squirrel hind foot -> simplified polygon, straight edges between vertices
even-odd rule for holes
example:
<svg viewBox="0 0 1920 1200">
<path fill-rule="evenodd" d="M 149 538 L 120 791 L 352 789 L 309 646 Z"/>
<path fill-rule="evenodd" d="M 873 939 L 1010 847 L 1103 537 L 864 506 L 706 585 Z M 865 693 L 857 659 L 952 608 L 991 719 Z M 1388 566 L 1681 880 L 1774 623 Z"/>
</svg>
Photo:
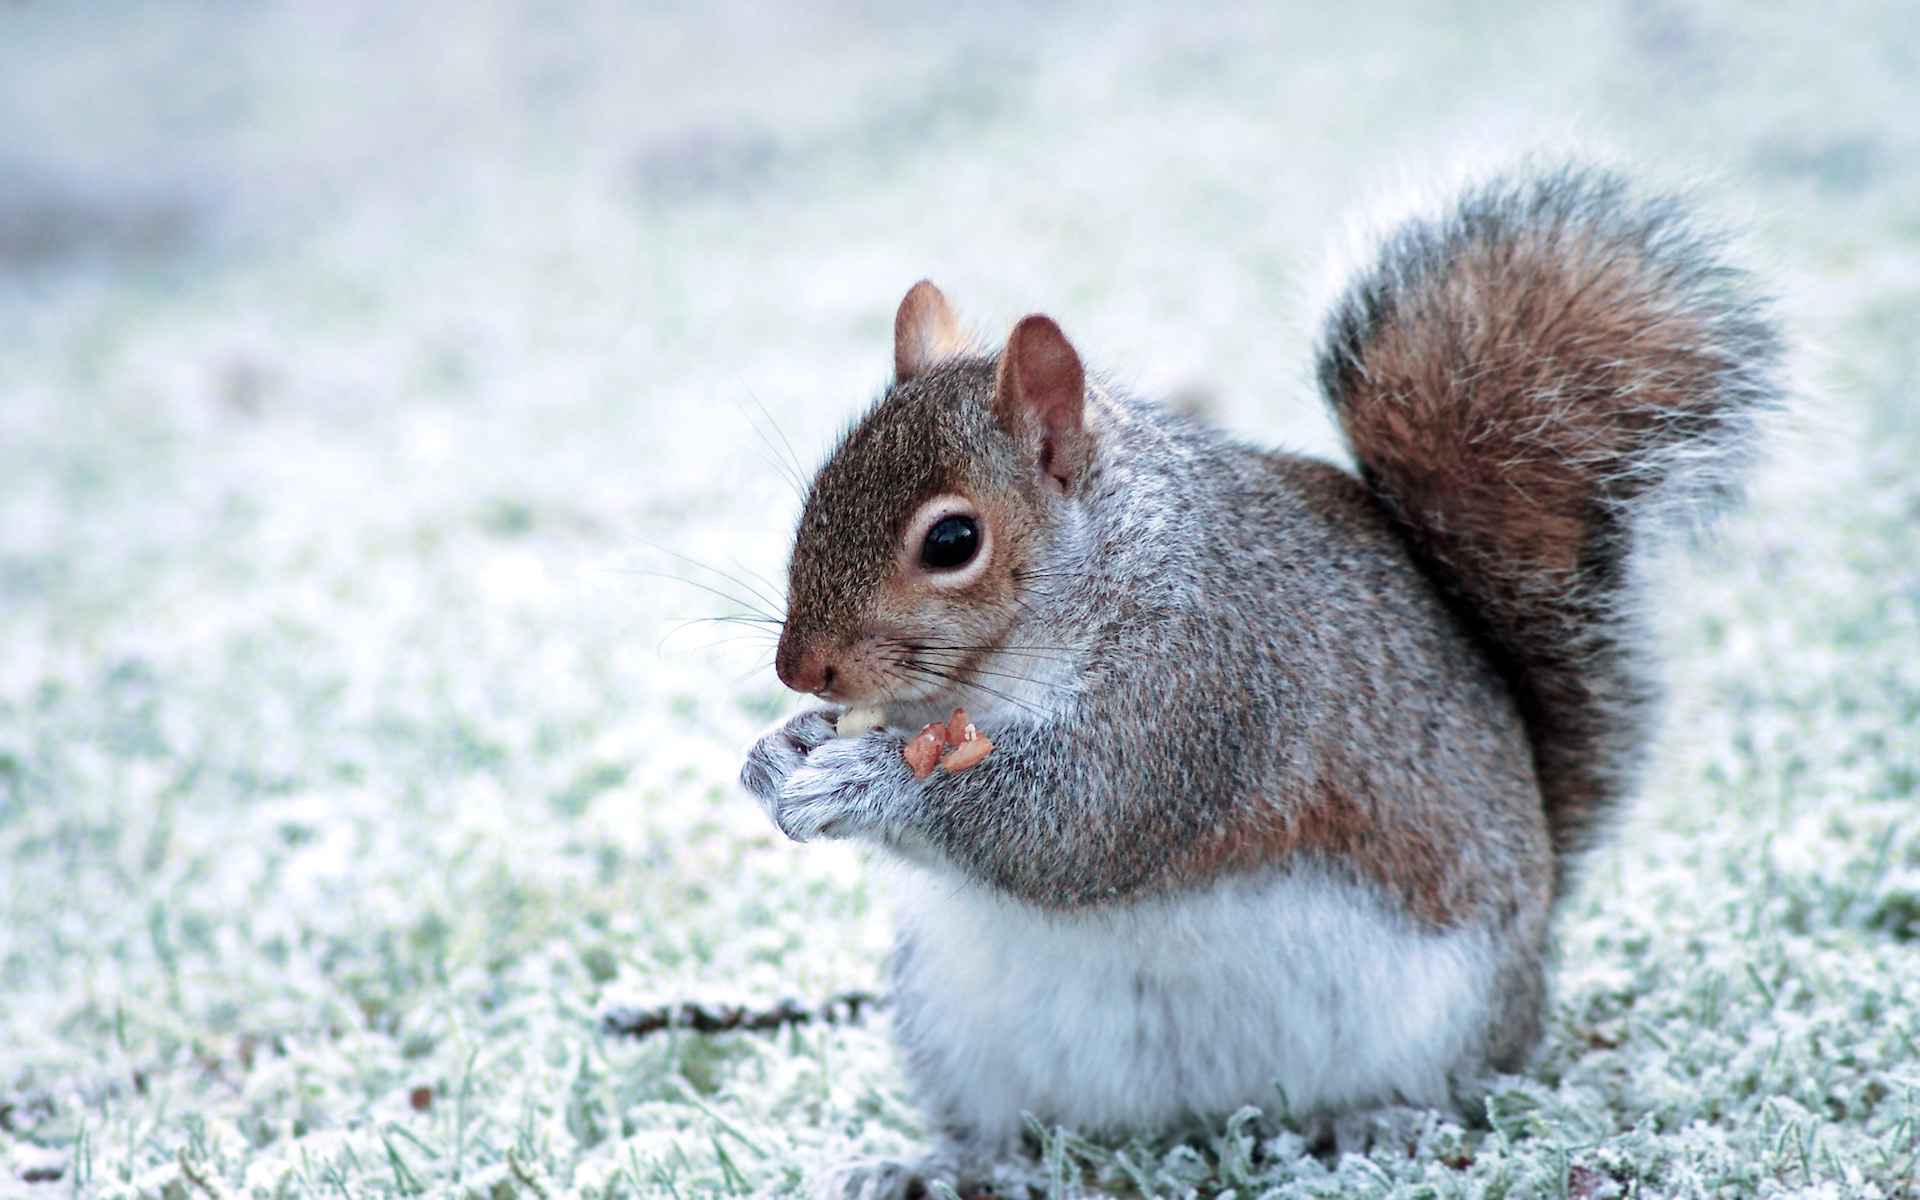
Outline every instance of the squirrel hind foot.
<svg viewBox="0 0 1920 1200">
<path fill-rule="evenodd" d="M 854 1159 L 836 1165 L 813 1181 L 809 1188 L 810 1200 L 950 1200 L 970 1193 L 988 1180 L 979 1171 L 963 1169 L 961 1161 L 979 1156 L 966 1154 L 958 1147 L 950 1143 L 938 1151 L 911 1162 L 882 1157 Z M 1026 1189 L 1016 1187 L 1010 1190 L 997 1181 L 992 1190 L 1001 1197 L 1015 1196 Z"/>
<path fill-rule="evenodd" d="M 841 1164 L 820 1177 L 809 1190 L 813 1200 L 920 1200 L 929 1194 L 927 1183 L 911 1165 L 888 1159 L 866 1159 Z"/>
<path fill-rule="evenodd" d="M 1396 1104 L 1335 1114 L 1321 1114 L 1302 1119 L 1299 1131 L 1309 1153 L 1336 1163 L 1347 1154 L 1367 1155 L 1377 1148 L 1385 1147 L 1411 1152 L 1423 1134 L 1443 1118 L 1434 1110 Z"/>
</svg>

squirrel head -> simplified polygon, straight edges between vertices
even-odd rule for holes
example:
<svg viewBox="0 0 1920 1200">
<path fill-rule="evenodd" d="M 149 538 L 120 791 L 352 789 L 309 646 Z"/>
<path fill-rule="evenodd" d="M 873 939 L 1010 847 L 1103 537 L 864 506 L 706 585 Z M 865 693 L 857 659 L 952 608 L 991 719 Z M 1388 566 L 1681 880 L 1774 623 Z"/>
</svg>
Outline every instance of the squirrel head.
<svg viewBox="0 0 1920 1200">
<path fill-rule="evenodd" d="M 789 568 L 788 608 L 776 656 L 776 671 L 786 686 L 844 704 L 932 700 L 963 686 L 1014 629 L 1033 572 L 1042 569 L 1045 544 L 1086 482 L 1095 442 L 1086 424 L 1087 384 L 1080 358 L 1052 319 L 1034 314 L 1018 322 L 997 358 L 974 349 L 939 289 L 924 280 L 909 290 L 895 317 L 895 380 L 832 454 L 812 483 L 800 520 Z"/>
</svg>

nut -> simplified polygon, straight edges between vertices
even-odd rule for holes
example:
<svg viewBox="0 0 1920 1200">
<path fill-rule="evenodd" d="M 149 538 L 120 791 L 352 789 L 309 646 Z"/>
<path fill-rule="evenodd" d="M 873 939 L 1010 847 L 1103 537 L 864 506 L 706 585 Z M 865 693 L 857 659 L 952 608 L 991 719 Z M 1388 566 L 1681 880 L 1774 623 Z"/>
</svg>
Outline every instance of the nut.
<svg viewBox="0 0 1920 1200">
<path fill-rule="evenodd" d="M 912 769 L 916 780 L 923 780 L 931 774 L 944 747 L 944 727 L 934 722 L 924 727 L 921 732 L 904 747 L 903 756 Z"/>
<path fill-rule="evenodd" d="M 972 736 L 973 727 L 965 708 L 956 708 L 944 730 L 945 744 L 950 747 L 959 747 Z"/>
<path fill-rule="evenodd" d="M 991 741 L 983 735 L 979 735 L 968 726 L 972 736 L 960 746 L 947 753 L 940 765 L 950 772 L 958 772 L 969 768 L 984 759 L 993 749 Z"/>
<path fill-rule="evenodd" d="M 884 728 L 886 724 L 886 711 L 882 705 L 862 705 L 847 709 L 840 714 L 835 723 L 835 734 L 840 737 L 854 737 L 875 729 Z"/>
</svg>

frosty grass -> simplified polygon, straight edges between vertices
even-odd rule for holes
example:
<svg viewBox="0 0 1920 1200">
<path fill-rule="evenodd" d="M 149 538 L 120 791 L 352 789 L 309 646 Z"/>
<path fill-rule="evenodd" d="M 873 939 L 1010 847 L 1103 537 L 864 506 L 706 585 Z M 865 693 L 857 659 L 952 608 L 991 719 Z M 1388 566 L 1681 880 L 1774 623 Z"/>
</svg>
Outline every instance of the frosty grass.
<svg viewBox="0 0 1920 1200">
<path fill-rule="evenodd" d="M 987 332 L 1044 307 L 1110 375 L 1155 395 L 1201 395 L 1242 435 L 1336 454 L 1306 377 L 1318 264 L 1353 206 L 1422 174 L 1511 146 L 1591 140 L 1704 186 L 1770 280 L 1797 345 L 1798 394 L 1744 511 L 1655 571 L 1672 699 L 1643 799 L 1560 917 L 1558 996 L 1537 1065 L 1496 1092 L 1483 1129 L 1430 1119 L 1417 1141 L 1338 1161 L 1303 1156 L 1276 1103 L 1186 1139 L 1090 1140 L 1054 1129 L 1014 1187 L 1192 1196 L 1910 1196 L 1920 1147 L 1920 14 L 1912 4 L 1418 7 L 797 6 L 482 3 L 84 6 L 37 1 L 0 9 L 0 1194 L 136 1196 L 692 1196 L 795 1192 L 819 1164 L 927 1145 L 878 1018 L 857 1027 L 621 1040 L 597 1031 L 603 1010 L 657 1000 L 767 1003 L 883 987 L 886 892 L 855 850 L 785 844 L 732 782 L 740 745 L 788 705 L 751 627 L 680 620 L 775 608 L 798 472 L 885 379 L 892 304 L 929 275 Z"/>
</svg>

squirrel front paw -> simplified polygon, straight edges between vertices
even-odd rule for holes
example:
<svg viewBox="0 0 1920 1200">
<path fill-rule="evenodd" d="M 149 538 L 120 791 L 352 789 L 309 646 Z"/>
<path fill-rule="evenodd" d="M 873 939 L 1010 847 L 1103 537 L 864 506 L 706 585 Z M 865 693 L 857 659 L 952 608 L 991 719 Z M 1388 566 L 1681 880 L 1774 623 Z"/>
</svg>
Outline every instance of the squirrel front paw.
<svg viewBox="0 0 1920 1200">
<path fill-rule="evenodd" d="M 855 737 L 836 738 L 830 712 L 814 711 L 798 715 L 765 734 L 750 751 L 740 776 L 741 784 L 759 800 L 764 811 L 782 832 L 796 841 L 853 836 L 877 824 L 878 803 L 885 784 L 911 778 L 900 757 L 900 736 L 881 729 Z"/>
<path fill-rule="evenodd" d="M 880 730 L 855 737 L 833 739 L 809 752 L 802 763 L 786 777 L 770 815 L 783 832 L 796 841 L 853 836 L 877 827 L 883 787 L 890 777 L 905 774 L 899 738 Z"/>
<path fill-rule="evenodd" d="M 777 822 L 777 802 L 782 787 L 811 751 L 835 737 L 832 716 L 827 710 L 811 710 L 797 715 L 773 727 L 761 736 L 750 749 L 739 776 L 742 787 L 757 798 L 768 815 Z"/>
</svg>

